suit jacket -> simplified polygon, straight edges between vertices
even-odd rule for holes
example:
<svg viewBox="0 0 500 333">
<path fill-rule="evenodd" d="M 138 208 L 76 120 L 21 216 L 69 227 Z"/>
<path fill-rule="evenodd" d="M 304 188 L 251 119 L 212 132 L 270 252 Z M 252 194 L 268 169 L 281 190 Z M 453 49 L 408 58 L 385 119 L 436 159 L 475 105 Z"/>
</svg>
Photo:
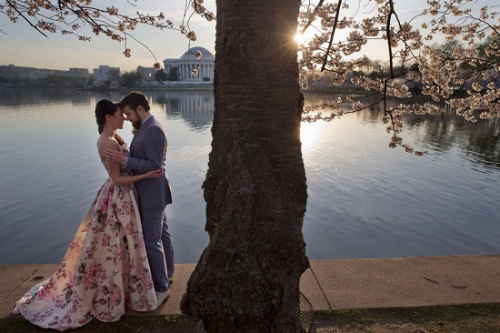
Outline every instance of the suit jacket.
<svg viewBox="0 0 500 333">
<path fill-rule="evenodd" d="M 133 138 L 130 148 L 130 156 L 127 160 L 126 164 L 126 168 L 134 174 L 141 174 L 150 171 L 162 168 L 164 173 L 159 178 L 143 179 L 135 183 L 138 195 L 140 209 L 157 209 L 164 208 L 173 202 L 171 190 L 165 167 L 167 144 L 167 137 L 161 125 L 151 115 L 142 125 Z"/>
</svg>

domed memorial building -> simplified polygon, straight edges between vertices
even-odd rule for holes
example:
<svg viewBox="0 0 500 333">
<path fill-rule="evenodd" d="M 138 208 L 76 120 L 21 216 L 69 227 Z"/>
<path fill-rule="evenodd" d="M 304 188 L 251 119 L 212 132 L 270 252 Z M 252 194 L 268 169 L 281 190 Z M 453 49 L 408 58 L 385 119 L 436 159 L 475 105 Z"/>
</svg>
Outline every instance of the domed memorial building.
<svg viewBox="0 0 500 333">
<path fill-rule="evenodd" d="M 163 60 L 164 66 L 164 70 L 167 74 L 172 73 L 177 67 L 177 75 L 178 81 L 191 82 L 209 82 L 213 83 L 215 58 L 208 50 L 202 47 L 192 47 L 182 55 L 181 59 L 167 59 Z"/>
</svg>

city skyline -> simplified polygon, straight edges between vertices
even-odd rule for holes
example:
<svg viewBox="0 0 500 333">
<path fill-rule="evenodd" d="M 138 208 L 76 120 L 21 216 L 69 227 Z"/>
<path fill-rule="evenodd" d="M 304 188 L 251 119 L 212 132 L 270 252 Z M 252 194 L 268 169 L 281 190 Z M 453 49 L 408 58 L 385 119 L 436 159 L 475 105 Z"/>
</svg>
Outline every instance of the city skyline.
<svg viewBox="0 0 500 333">
<path fill-rule="evenodd" d="M 6 80 L 11 83 L 25 83 L 29 81 L 39 84 L 38 80 L 44 80 L 51 76 L 92 79 L 88 83 L 94 86 L 101 86 L 106 82 L 116 84 L 121 76 L 126 73 L 118 67 L 111 66 L 107 64 L 103 64 L 96 68 L 77 68 L 61 69 L 39 68 L 31 66 L 18 66 L 11 64 L 5 65 L 0 63 L 0 80 Z M 205 48 L 197 46 L 193 46 L 180 57 L 176 58 L 168 58 L 163 61 L 163 69 L 169 77 L 176 74 L 177 79 L 170 79 L 170 81 L 187 81 L 192 83 L 201 82 L 213 82 L 214 76 L 214 65 L 215 59 L 212 53 Z M 154 81 L 157 70 L 153 67 L 138 66 L 136 70 L 144 81 Z M 196 54 L 201 54 L 201 58 L 196 58 Z M 177 69 L 172 75 L 170 71 Z"/>
</svg>

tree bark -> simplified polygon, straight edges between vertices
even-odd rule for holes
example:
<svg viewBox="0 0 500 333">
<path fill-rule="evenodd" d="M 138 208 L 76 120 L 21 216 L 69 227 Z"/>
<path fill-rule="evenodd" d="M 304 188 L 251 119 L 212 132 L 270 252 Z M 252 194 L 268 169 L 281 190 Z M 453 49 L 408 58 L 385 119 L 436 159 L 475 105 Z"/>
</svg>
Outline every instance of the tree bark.
<svg viewBox="0 0 500 333">
<path fill-rule="evenodd" d="M 181 306 L 182 312 L 202 319 L 207 332 L 301 332 L 299 301 L 299 283 L 301 274 L 309 267 L 302 234 L 302 226 L 307 200 L 306 181 L 300 141 L 300 123 L 303 101 L 298 81 L 297 48 L 293 38 L 296 32 L 300 0 L 217 0 L 216 52 L 215 69 L 215 110 L 212 131 L 213 139 L 207 176 L 203 186 L 207 209 L 206 229 L 210 237 L 210 243 L 203 253 L 189 281 Z"/>
</svg>

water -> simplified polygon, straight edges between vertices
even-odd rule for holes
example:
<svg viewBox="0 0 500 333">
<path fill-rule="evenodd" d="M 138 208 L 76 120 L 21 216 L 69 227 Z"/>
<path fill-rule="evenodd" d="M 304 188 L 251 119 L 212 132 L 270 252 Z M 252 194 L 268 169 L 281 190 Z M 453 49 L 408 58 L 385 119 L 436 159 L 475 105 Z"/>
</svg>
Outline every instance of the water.
<svg viewBox="0 0 500 333">
<path fill-rule="evenodd" d="M 303 152 L 308 182 L 308 204 L 303 229 L 309 259 L 318 259 L 500 253 L 500 213 L 498 202 L 500 195 L 500 128 L 498 121 L 482 121 L 474 125 L 450 114 L 438 117 L 407 117 L 403 134 L 408 143 L 428 151 L 423 157 L 415 157 L 399 149 L 388 149 L 389 136 L 380 120 L 380 111 L 374 109 L 369 112 L 350 114 L 332 122 L 304 123 L 302 127 Z M 96 150 L 97 131 L 93 111 L 96 101 L 105 98 L 117 100 L 122 96 L 117 92 L 85 92 L 65 90 L 2 90 L 0 94 L 0 245 L 0 264 L 59 263 L 78 226 L 107 175 L 99 161 Z M 174 204 L 168 206 L 167 213 L 178 263 L 195 263 L 208 243 L 208 235 L 204 232 L 205 208 L 201 186 L 205 176 L 210 148 L 214 98 L 212 92 L 146 92 L 152 103 L 152 113 L 163 125 L 169 137 L 167 168 L 174 193 Z M 306 103 L 320 103 L 326 96 L 317 94 L 306 94 Z M 128 143 L 133 139 L 129 122 L 120 133 Z"/>
</svg>

